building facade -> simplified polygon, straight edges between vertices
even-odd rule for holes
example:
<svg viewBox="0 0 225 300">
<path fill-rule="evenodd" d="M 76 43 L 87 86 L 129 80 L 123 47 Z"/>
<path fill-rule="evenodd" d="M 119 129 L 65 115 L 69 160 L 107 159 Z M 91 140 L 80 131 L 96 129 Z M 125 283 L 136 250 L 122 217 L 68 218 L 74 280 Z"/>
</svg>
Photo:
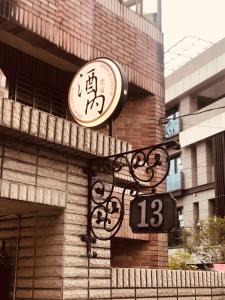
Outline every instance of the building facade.
<svg viewBox="0 0 225 300">
<path fill-rule="evenodd" d="M 224 139 L 225 121 L 224 117 L 225 105 L 225 90 L 224 86 L 225 62 L 225 54 L 224 50 L 225 40 L 221 40 L 177 70 L 166 78 L 166 107 L 168 122 L 166 126 L 166 138 L 178 140 L 182 148 L 178 150 L 170 150 L 171 164 L 170 173 L 167 180 L 167 190 L 174 193 L 178 201 L 179 226 L 186 228 L 198 228 L 203 220 L 211 216 L 215 215 L 224 217 L 225 213 L 224 190 L 225 183 L 224 176 Z"/>
<path fill-rule="evenodd" d="M 87 243 L 80 238 L 87 232 L 88 216 L 88 181 L 86 169 L 90 159 L 125 152 L 130 149 L 161 142 L 163 133 L 158 121 L 164 114 L 164 93 L 162 33 L 159 26 L 142 17 L 143 11 L 139 4 L 145 1 L 136 1 L 80 0 L 0 0 L 0 181 L 0 239 L 2 243 L 0 254 L 0 299 L 7 299 L 8 287 L 10 291 L 9 299 L 37 299 L 42 300 L 71 299 L 140 299 L 165 297 L 171 299 L 193 295 L 202 299 L 211 294 L 215 299 L 224 296 L 225 277 L 219 273 L 207 273 L 173 272 L 166 270 L 152 270 L 148 268 L 164 268 L 167 264 L 167 235 L 133 235 L 128 226 L 128 210 L 119 235 L 112 242 L 99 240 L 93 245 L 93 250 L 97 252 L 97 257 L 87 256 Z M 107 136 L 107 128 L 97 131 L 77 125 L 73 120 L 68 109 L 67 101 L 69 86 L 78 69 L 87 62 L 96 57 L 105 57 L 114 59 L 122 65 L 129 80 L 128 100 L 120 116 L 113 124 L 113 137 Z"/>
<path fill-rule="evenodd" d="M 134 235 L 129 228 L 128 211 L 119 235 L 111 242 L 100 242 L 96 245 L 99 255 L 97 259 L 88 259 L 86 244 L 80 240 L 80 235 L 85 233 L 87 225 L 87 177 L 83 170 L 89 158 L 123 152 L 132 149 L 162 142 L 163 132 L 158 120 L 164 113 L 163 42 L 160 26 L 144 17 L 145 1 L 90 1 L 0 0 L 0 42 L 1 150 L 1 217 L 0 238 L 3 242 L 2 255 L 5 256 L 5 242 L 12 273 L 11 293 L 13 299 L 70 299 L 109 298 L 110 267 L 144 267 L 163 268 L 167 266 L 167 235 Z M 67 105 L 69 86 L 78 69 L 87 62 L 97 57 L 107 57 L 115 60 L 122 65 L 129 82 L 129 91 L 127 103 L 119 117 L 113 124 L 113 137 L 107 136 L 107 128 L 95 131 L 79 126 L 74 122 Z M 148 12 L 148 16 L 158 23 L 159 17 L 159 1 L 155 1 L 156 11 Z"/>
</svg>

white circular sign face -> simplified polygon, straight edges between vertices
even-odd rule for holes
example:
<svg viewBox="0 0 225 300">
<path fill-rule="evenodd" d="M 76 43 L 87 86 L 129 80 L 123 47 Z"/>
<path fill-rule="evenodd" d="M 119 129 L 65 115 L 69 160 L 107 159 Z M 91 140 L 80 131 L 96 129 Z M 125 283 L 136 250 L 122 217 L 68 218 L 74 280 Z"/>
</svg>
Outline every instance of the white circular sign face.
<svg viewBox="0 0 225 300">
<path fill-rule="evenodd" d="M 68 100 L 70 111 L 76 121 L 80 124 L 87 127 L 95 127 L 100 125 L 107 121 L 111 117 L 118 106 L 122 94 L 126 96 L 127 92 L 127 87 L 124 88 L 124 80 L 118 66 L 111 60 L 104 58 L 100 58 L 92 61 L 83 66 L 74 77 L 70 87 Z"/>
</svg>

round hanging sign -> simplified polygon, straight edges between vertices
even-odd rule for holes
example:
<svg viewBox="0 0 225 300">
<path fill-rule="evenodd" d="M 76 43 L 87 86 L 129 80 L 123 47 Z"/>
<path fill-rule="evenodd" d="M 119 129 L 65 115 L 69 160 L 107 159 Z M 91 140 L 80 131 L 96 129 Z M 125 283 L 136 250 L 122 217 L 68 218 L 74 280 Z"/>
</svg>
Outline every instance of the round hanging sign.
<svg viewBox="0 0 225 300">
<path fill-rule="evenodd" d="M 77 123 L 86 127 L 98 127 L 112 119 L 114 120 L 120 113 L 126 99 L 128 90 L 128 82 L 120 65 L 112 60 L 105 58 L 99 58 L 94 60 L 93 60 L 83 66 L 74 77 L 69 90 L 68 102 L 70 111 Z"/>
</svg>

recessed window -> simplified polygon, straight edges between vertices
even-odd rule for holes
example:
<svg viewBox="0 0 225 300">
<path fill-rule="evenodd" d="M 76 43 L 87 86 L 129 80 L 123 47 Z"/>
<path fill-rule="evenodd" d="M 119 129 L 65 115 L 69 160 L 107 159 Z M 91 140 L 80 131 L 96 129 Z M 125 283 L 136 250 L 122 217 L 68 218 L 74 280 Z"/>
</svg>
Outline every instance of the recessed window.
<svg viewBox="0 0 225 300">
<path fill-rule="evenodd" d="M 209 217 L 215 216 L 215 199 L 209 199 L 208 202 L 208 207 Z"/>
<path fill-rule="evenodd" d="M 170 166 L 169 175 L 173 174 L 180 173 L 182 169 L 182 165 L 181 158 L 179 155 L 178 157 L 176 157 L 170 160 Z"/>
<path fill-rule="evenodd" d="M 191 163 L 192 179 L 192 187 L 198 186 L 197 185 L 197 152 L 196 145 L 192 145 L 191 148 Z"/>
<path fill-rule="evenodd" d="M 199 228 L 200 227 L 200 223 L 199 210 L 199 202 L 195 202 L 194 204 L 193 202 L 193 224 L 195 228 Z"/>
<path fill-rule="evenodd" d="M 207 179 L 207 183 L 213 182 L 214 180 L 214 164 L 213 153 L 213 149 L 212 140 L 210 139 L 206 141 L 206 163 Z"/>
<path fill-rule="evenodd" d="M 63 71 L 33 57 L 21 52 L 2 43 L 0 43 L 0 49 L 1 53 L 0 62 L 0 93 L 6 98 L 20 102 L 24 104 L 52 114 L 66 119 L 67 107 L 67 97 L 69 86 L 73 76 L 73 74 Z"/>
</svg>

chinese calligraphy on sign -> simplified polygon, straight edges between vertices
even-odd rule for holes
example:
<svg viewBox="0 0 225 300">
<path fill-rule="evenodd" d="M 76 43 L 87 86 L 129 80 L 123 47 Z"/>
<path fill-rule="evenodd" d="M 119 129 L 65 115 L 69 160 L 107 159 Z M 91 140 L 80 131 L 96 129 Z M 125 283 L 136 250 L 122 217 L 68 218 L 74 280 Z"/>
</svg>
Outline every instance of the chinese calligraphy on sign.
<svg viewBox="0 0 225 300">
<path fill-rule="evenodd" d="M 103 58 L 99 58 L 88 63 L 82 67 L 75 76 L 71 84 L 69 94 L 69 108 L 75 120 L 80 124 L 87 127 L 97 127 L 116 115 L 115 111 L 121 99 L 124 100 L 127 93 L 127 81 L 122 76 L 121 68 L 111 60 Z"/>
<path fill-rule="evenodd" d="M 87 115 L 89 111 L 93 109 L 93 107 L 95 107 L 98 113 L 102 114 L 104 107 L 105 100 L 105 96 L 102 94 L 98 94 L 98 79 L 96 75 L 95 74 L 95 69 L 91 69 L 87 74 L 87 77 L 85 90 L 87 95 L 86 102 L 85 114 Z M 78 96 L 81 97 L 82 95 L 82 91 L 80 85 L 78 87 Z M 105 80 L 101 79 L 101 91 L 104 92 L 104 81 Z M 79 76 L 83 77 L 83 73 Z"/>
</svg>

